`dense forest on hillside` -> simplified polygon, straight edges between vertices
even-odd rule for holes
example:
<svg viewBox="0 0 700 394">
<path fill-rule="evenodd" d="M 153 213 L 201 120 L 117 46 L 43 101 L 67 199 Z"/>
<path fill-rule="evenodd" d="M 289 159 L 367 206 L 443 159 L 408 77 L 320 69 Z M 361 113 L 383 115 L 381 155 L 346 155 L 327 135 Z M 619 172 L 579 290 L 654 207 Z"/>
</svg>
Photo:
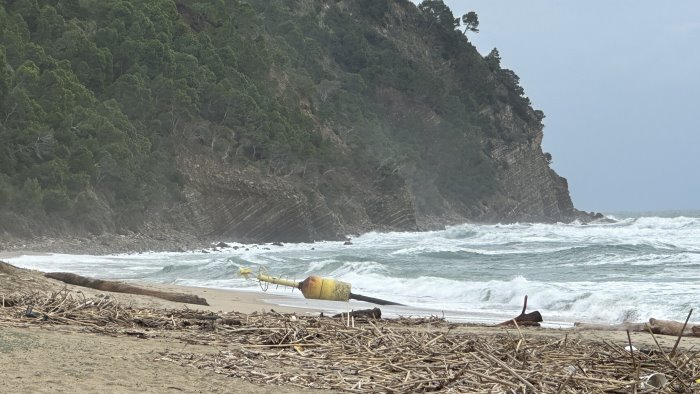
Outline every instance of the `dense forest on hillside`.
<svg viewBox="0 0 700 394">
<path fill-rule="evenodd" d="M 206 155 L 228 166 L 292 180 L 300 185 L 317 182 L 320 174 L 343 169 L 415 186 L 429 182 L 444 195 L 468 206 L 498 191 L 499 164 L 488 156 L 492 142 L 521 143 L 533 135 L 498 127 L 490 109 L 506 103 L 521 121 L 541 130 L 542 112 L 532 110 L 514 72 L 501 68 L 497 50 L 482 58 L 458 27 L 459 23 L 442 1 L 424 1 L 419 8 L 406 0 L 249 0 L 164 0 L 142 1 L 114 0 L 6 0 L 0 8 L 0 206 L 4 219 L 0 227 L 12 233 L 17 217 L 48 223 L 78 224 L 89 231 L 105 231 L 105 222 L 113 228 L 137 228 L 150 211 L 181 201 L 184 179 L 177 162 L 182 155 Z M 428 197 L 416 203 L 430 210 Z"/>
</svg>

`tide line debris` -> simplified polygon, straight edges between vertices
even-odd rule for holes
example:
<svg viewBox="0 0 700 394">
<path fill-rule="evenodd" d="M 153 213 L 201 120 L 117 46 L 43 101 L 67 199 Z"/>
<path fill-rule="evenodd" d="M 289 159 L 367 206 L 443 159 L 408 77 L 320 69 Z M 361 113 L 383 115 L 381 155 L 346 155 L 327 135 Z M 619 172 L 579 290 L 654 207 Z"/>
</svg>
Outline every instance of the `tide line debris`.
<svg viewBox="0 0 700 394">
<path fill-rule="evenodd" d="M 357 320 L 354 327 L 348 326 L 343 318 L 325 318 L 273 312 L 245 314 L 233 312 L 215 314 L 190 310 L 136 308 L 119 303 L 115 298 L 76 296 L 67 289 L 49 294 L 37 292 L 5 295 L 6 306 L 0 309 L 0 327 L 47 326 L 54 329 L 84 331 L 115 336 L 133 336 L 147 340 L 158 338 L 211 346 L 211 352 L 193 353 L 180 346 L 154 355 L 152 362 L 168 362 L 187 367 L 203 369 L 265 385 L 281 385 L 332 390 L 336 392 L 370 393 L 381 392 L 407 393 L 436 391 L 477 393 L 498 392 L 533 393 L 625 393 L 658 390 L 656 384 L 663 385 L 662 392 L 694 393 L 700 389 L 700 361 L 697 350 L 680 348 L 673 355 L 662 348 L 635 352 L 633 361 L 623 345 L 604 341 L 590 341 L 566 332 L 541 335 L 528 331 L 519 332 L 528 338 L 525 342 L 505 328 L 480 331 L 479 327 L 448 322 L 436 317 L 415 319 Z M 24 315 L 29 305 L 48 319 L 29 318 Z"/>
<path fill-rule="evenodd" d="M 528 326 L 539 327 L 541 322 L 543 321 L 542 315 L 539 311 L 535 311 L 528 313 L 526 313 L 528 297 L 529 296 L 525 295 L 522 310 L 520 314 L 514 318 L 503 322 L 498 325 L 503 326 Z"/>
</svg>

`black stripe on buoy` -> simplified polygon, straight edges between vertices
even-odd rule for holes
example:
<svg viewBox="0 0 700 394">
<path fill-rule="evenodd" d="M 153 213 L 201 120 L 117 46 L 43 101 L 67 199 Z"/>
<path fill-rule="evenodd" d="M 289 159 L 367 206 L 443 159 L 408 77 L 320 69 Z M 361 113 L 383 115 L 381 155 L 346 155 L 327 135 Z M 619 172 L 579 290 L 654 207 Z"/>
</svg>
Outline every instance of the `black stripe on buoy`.
<svg viewBox="0 0 700 394">
<path fill-rule="evenodd" d="M 350 297 L 349 298 L 357 300 L 376 304 L 381 305 L 396 305 L 403 306 L 403 304 L 398 303 L 367 296 L 360 295 L 358 294 L 350 293 Z"/>
</svg>

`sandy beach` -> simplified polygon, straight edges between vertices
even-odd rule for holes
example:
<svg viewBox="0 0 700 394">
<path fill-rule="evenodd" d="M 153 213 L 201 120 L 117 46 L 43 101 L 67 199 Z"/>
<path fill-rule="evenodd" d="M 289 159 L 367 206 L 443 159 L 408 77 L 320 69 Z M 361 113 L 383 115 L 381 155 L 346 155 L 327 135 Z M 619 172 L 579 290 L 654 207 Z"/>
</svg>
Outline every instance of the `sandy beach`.
<svg viewBox="0 0 700 394">
<path fill-rule="evenodd" d="M 624 364 L 632 362 L 621 350 L 628 344 L 627 332 L 620 332 L 501 327 L 450 323 L 438 319 L 359 321 L 347 327 L 344 319 L 319 318 L 319 310 L 285 307 L 275 304 L 285 302 L 284 297 L 263 293 L 139 283 L 140 287 L 191 294 L 206 298 L 210 306 L 182 304 L 147 296 L 106 292 L 69 285 L 44 277 L 42 273 L 2 264 L 0 271 L 0 289 L 3 305 L 0 316 L 0 364 L 4 366 L 0 379 L 0 392 L 24 393 L 51 392 L 154 392 L 270 392 L 293 393 L 312 390 L 368 392 L 393 390 L 375 381 L 377 385 L 344 384 L 356 378 L 357 369 L 341 367 L 323 372 L 328 363 L 372 362 L 372 358 L 355 361 L 334 353 L 332 343 L 354 340 L 361 352 L 374 355 L 377 347 L 388 346 L 373 358 L 398 347 L 409 346 L 392 356 L 392 362 L 377 360 L 376 368 L 399 374 L 403 385 L 395 385 L 396 392 L 424 391 L 431 387 L 442 391 L 471 392 L 466 383 L 492 385 L 494 390 L 528 386 L 516 377 L 528 374 L 524 364 L 506 382 L 495 371 L 491 381 L 478 375 L 450 369 L 450 359 L 456 367 L 467 354 L 460 352 L 460 343 L 483 342 L 486 349 L 511 340 L 517 354 L 525 349 L 552 346 L 576 346 L 599 350 Z M 411 337 L 428 347 L 426 357 L 441 357 L 448 377 L 436 386 L 424 386 L 426 378 L 417 379 L 416 386 L 411 386 L 412 376 L 424 373 L 408 365 L 403 367 L 397 357 L 417 350 L 407 344 L 381 344 Z M 636 348 L 665 357 L 676 342 L 676 337 L 633 332 L 630 338 Z M 622 377 L 595 377 L 592 365 L 588 370 L 586 379 L 621 385 Z M 700 338 L 683 337 L 678 348 L 684 352 L 700 346 Z M 697 377 L 698 359 L 687 359 L 686 384 Z M 32 304 L 36 317 L 29 317 L 20 301 Z M 336 339 L 324 342 L 317 339 L 330 332 Z M 539 375 L 535 371 L 528 381 L 545 380 Z M 565 375 L 554 373 L 547 378 L 565 380 Z M 494 355 L 510 363 L 509 358 L 492 349 Z M 356 340 L 365 335 L 375 335 L 365 343 Z M 445 346 L 453 351 L 439 354 L 439 346 Z M 591 357 L 591 350 L 584 350 L 580 357 Z M 471 377 L 463 381 L 456 380 L 462 375 Z M 571 392 L 580 392 L 572 382 Z M 256 336 L 240 337 L 254 332 Z"/>
<path fill-rule="evenodd" d="M 126 335 L 113 336 L 89 332 L 84 326 L 36 324 L 31 319 L 0 319 L 0 363 L 4 372 L 0 375 L 0 393 L 23 393 L 100 392 L 121 393 L 144 392 L 152 393 L 173 392 L 209 393 L 223 392 L 297 393 L 305 390 L 273 386 L 267 387 L 208 371 L 182 367 L 173 363 L 155 362 L 159 354 L 175 349 L 204 354 L 219 350 L 208 346 L 187 343 L 165 336 L 145 339 Z M 243 313 L 278 311 L 282 313 L 292 313 L 292 309 L 271 304 L 276 295 L 140 283 L 140 287 L 196 294 L 207 299 L 209 306 L 181 304 L 147 296 L 106 292 L 70 285 L 44 278 L 40 272 L 20 269 L 0 270 L 0 293 L 5 303 L 12 293 L 27 291 L 58 292 L 65 288 L 74 296 L 90 298 L 98 296 L 114 298 L 115 302 L 139 308 L 150 308 L 182 310 L 187 308 L 210 312 L 217 312 L 234 309 Z M 299 314 L 311 313 L 308 309 Z M 13 257 L 5 253 L 4 258 Z"/>
</svg>

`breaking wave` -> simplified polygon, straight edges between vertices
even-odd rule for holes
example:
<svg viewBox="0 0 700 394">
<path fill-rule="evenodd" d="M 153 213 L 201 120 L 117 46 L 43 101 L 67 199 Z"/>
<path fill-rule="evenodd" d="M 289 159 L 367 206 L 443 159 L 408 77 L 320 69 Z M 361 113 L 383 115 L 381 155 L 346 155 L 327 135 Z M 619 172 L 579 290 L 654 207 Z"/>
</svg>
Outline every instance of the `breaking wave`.
<svg viewBox="0 0 700 394">
<path fill-rule="evenodd" d="M 615 222 L 586 224 L 532 224 L 484 225 L 466 224 L 439 231 L 408 233 L 367 233 L 352 240 L 352 245 L 335 242 L 288 244 L 283 246 L 230 244 L 231 247 L 208 253 L 196 252 L 101 256 L 68 255 L 24 256 L 10 259 L 14 265 L 46 271 L 65 271 L 102 278 L 131 279 L 219 288 L 256 289 L 258 284 L 237 276 L 240 267 L 262 267 L 271 274 L 301 280 L 312 274 L 333 277 L 352 283 L 354 292 L 392 300 L 417 308 L 449 312 L 466 320 L 478 315 L 509 316 L 519 313 L 525 294 L 529 297 L 529 310 L 539 310 L 547 320 L 569 323 L 575 321 L 620 322 L 626 320 L 643 320 L 649 317 L 682 320 L 690 308 L 698 308 L 700 289 L 700 216 L 697 212 L 671 217 L 619 217 Z"/>
</svg>

